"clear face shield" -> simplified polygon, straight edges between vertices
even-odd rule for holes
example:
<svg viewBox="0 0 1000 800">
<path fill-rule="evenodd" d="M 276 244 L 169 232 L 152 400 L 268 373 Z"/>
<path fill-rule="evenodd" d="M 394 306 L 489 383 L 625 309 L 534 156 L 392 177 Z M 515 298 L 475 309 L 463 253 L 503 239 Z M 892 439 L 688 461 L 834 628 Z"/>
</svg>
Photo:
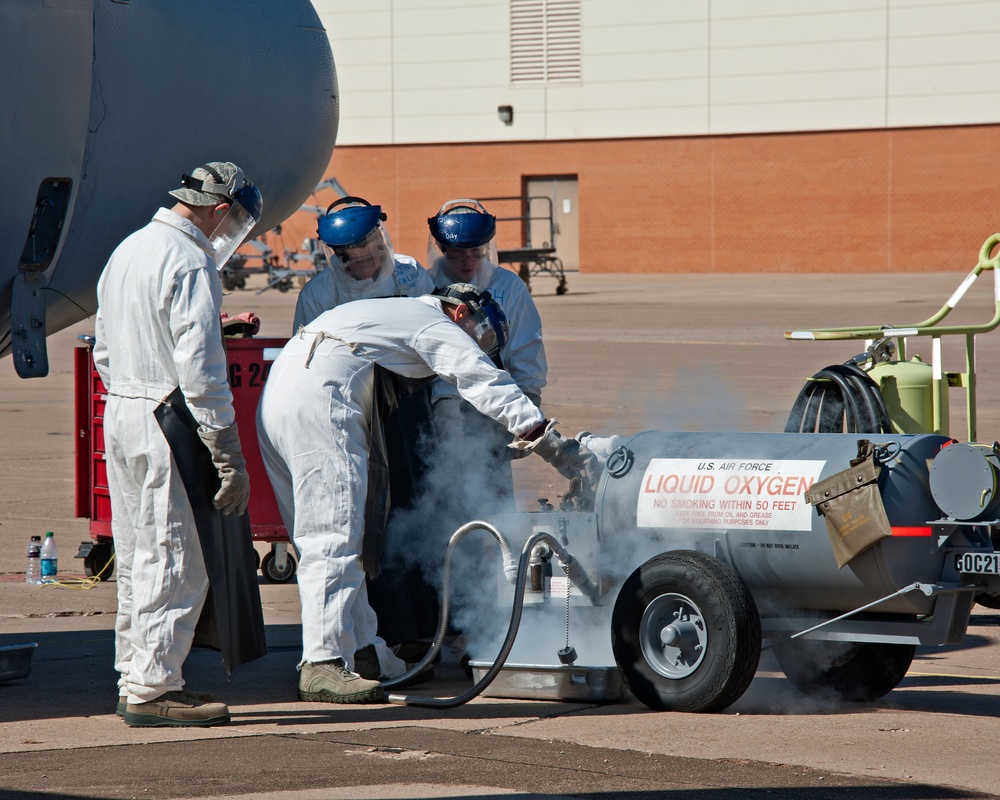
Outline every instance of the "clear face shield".
<svg viewBox="0 0 1000 800">
<path fill-rule="evenodd" d="M 493 361 L 498 368 L 504 368 L 498 356 L 506 344 L 509 337 L 509 324 L 506 316 L 489 291 L 480 289 L 473 285 L 465 283 L 457 283 L 435 289 L 432 295 L 442 298 L 443 302 L 452 306 L 464 306 L 467 313 L 462 319 L 457 319 L 457 314 L 448 314 L 480 347 Z"/>
<path fill-rule="evenodd" d="M 182 177 L 182 185 L 195 190 L 211 194 L 220 195 L 220 202 L 229 202 L 230 208 L 222 220 L 216 227 L 209 238 L 212 256 L 218 269 L 222 270 L 231 257 L 260 219 L 262 211 L 262 199 L 260 191 L 245 175 L 238 166 L 231 179 L 225 184 L 196 179 L 186 175 Z"/>
<path fill-rule="evenodd" d="M 211 254 L 219 271 L 223 268 L 256 224 L 257 220 L 241 205 L 237 202 L 233 202 L 225 216 L 213 232 L 210 238 Z"/>
<path fill-rule="evenodd" d="M 428 241 L 429 263 L 438 264 L 450 283 L 477 283 L 476 277 L 486 271 L 491 271 L 498 262 L 495 240 L 476 247 L 460 248 L 443 245 L 431 236 Z"/>
<path fill-rule="evenodd" d="M 351 246 L 343 247 L 322 243 L 330 268 L 346 274 L 355 281 L 374 281 L 394 268 L 394 254 L 391 242 L 385 229 L 379 226 L 362 242 Z"/>
<path fill-rule="evenodd" d="M 479 346 L 489 357 L 494 359 L 498 356 L 502 346 L 496 327 L 485 310 L 481 309 L 457 323 L 476 341 Z"/>
<path fill-rule="evenodd" d="M 428 219 L 429 230 L 427 263 L 450 283 L 470 283 L 482 286 L 488 285 L 498 262 L 496 243 L 496 217 L 488 213 L 479 201 L 468 199 L 447 201 L 435 216 Z"/>
</svg>

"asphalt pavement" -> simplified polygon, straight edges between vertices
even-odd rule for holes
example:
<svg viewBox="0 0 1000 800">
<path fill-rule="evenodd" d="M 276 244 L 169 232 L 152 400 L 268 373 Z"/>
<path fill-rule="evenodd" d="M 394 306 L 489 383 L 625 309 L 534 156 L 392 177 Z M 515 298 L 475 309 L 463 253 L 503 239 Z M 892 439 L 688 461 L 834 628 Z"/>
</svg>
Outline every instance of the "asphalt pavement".
<svg viewBox="0 0 1000 800">
<path fill-rule="evenodd" d="M 86 586 L 75 550 L 90 534 L 88 521 L 74 516 L 74 432 L 71 352 L 78 335 L 93 332 L 90 320 L 49 338 L 51 376 L 22 382 L 7 359 L 0 368 L 0 645 L 37 642 L 28 678 L 0 683 L 0 799 L 250 797 L 267 799 L 597 797 L 621 800 L 648 798 L 888 798 L 892 800 L 1000 797 L 995 754 L 1000 734 L 1000 615 L 978 605 L 963 645 L 921 649 L 902 684 L 875 704 L 845 705 L 798 693 L 766 659 L 745 696 L 719 714 L 655 713 L 623 694 L 616 702 L 535 700 L 481 697 L 451 710 L 408 705 L 330 706 L 295 699 L 300 633 L 296 585 L 260 584 L 270 654 L 226 678 L 217 653 L 196 649 L 184 669 L 189 686 L 214 693 L 232 708 L 232 724 L 210 729 L 131 729 L 116 717 L 113 660 L 114 580 Z M 556 296 L 552 280 L 536 277 L 533 288 L 544 326 L 551 375 L 543 406 L 565 432 L 633 433 L 643 430 L 781 431 L 798 389 L 813 372 L 859 352 L 859 342 L 789 342 L 782 337 L 787 329 L 863 324 L 907 324 L 928 317 L 946 301 L 965 275 L 951 272 L 909 276 L 745 275 L 568 275 L 569 294 Z M 992 443 L 1000 429 L 1000 333 L 978 338 L 978 437 Z M 254 282 L 225 298 L 229 314 L 252 310 L 262 318 L 262 336 L 288 336 L 296 292 L 264 291 Z M 33 587 L 23 584 L 24 547 L 30 534 L 54 530 L 60 545 L 62 586 Z M 515 462 L 517 506 L 533 510 L 539 497 L 558 498 L 568 487 L 540 458 Z M 993 282 L 982 279 L 954 311 L 955 321 L 984 322 L 994 315 Z M 438 664 L 434 680 L 409 691 L 412 696 L 455 696 L 472 684 L 458 665 Z M 965 439 L 965 399 L 952 391 L 952 434 Z M 962 358 L 961 347 L 946 341 L 945 357 Z"/>
</svg>

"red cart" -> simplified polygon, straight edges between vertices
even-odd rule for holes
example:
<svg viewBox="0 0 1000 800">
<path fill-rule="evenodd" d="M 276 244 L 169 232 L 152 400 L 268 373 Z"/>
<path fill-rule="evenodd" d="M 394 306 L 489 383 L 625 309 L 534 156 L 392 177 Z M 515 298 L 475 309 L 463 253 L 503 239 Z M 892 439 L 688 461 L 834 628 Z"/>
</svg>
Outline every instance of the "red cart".
<svg viewBox="0 0 1000 800">
<path fill-rule="evenodd" d="M 278 338 L 231 338 L 226 341 L 228 357 L 229 380 L 233 395 L 235 414 L 252 489 L 248 510 L 253 540 L 271 542 L 271 549 L 258 564 L 265 579 L 275 583 L 288 582 L 294 577 L 297 565 L 294 556 L 289 550 L 289 537 L 281 519 L 273 492 L 262 461 L 256 435 L 256 409 L 270 366 L 287 340 Z M 106 389 L 93 363 L 92 352 L 93 337 L 79 337 L 89 346 L 76 348 L 74 355 L 76 447 L 76 516 L 90 519 L 91 541 L 82 543 L 77 557 L 83 558 L 86 574 L 108 578 L 112 570 L 113 543 L 111 529 L 111 507 L 107 476 L 103 423 Z"/>
</svg>

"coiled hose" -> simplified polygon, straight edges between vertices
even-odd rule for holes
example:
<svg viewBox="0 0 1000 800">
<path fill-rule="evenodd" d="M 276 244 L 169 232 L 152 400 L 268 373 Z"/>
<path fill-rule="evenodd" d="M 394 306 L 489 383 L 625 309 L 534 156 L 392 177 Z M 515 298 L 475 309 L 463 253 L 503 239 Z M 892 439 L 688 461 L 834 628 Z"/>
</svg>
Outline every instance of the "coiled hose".
<svg viewBox="0 0 1000 800">
<path fill-rule="evenodd" d="M 589 579 L 585 571 L 555 536 L 545 531 L 536 531 L 525 541 L 519 561 L 515 562 L 505 537 L 496 527 L 485 521 L 472 521 L 460 527 L 450 538 L 444 561 L 440 612 L 437 632 L 430 648 L 422 660 L 401 676 L 381 683 L 387 690 L 406 682 L 410 677 L 419 673 L 435 658 L 442 644 L 447 629 L 449 577 L 451 558 L 457 543 L 468 533 L 477 529 L 482 529 L 493 535 L 500 545 L 506 579 L 515 584 L 514 599 L 508 630 L 496 659 L 484 676 L 467 691 L 454 697 L 440 698 L 407 695 L 387 694 L 386 700 L 390 703 L 431 708 L 454 708 L 478 696 L 496 678 L 512 648 L 519 627 L 528 572 L 527 565 L 533 548 L 542 541 L 548 544 L 562 564 L 570 580 L 596 605 L 599 600 L 599 589 Z"/>
<path fill-rule="evenodd" d="M 821 370 L 811 377 L 798 394 L 785 426 L 784 432 L 823 433 L 893 433 L 886 404 L 876 382 L 852 360 L 844 364 L 833 365 Z"/>
</svg>

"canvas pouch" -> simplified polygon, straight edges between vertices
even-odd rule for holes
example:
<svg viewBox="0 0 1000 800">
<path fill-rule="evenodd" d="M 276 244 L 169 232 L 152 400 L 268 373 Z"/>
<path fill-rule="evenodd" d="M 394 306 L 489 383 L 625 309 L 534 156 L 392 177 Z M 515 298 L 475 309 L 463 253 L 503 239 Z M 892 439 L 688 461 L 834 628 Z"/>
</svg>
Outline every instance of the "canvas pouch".
<svg viewBox="0 0 1000 800">
<path fill-rule="evenodd" d="M 815 484 L 805 494 L 806 501 L 815 507 L 824 518 L 838 567 L 842 568 L 857 556 L 885 537 L 891 536 L 891 529 L 882 501 L 877 482 L 882 468 L 876 459 L 875 448 L 869 440 L 861 439 L 858 443 L 858 456 L 850 461 L 850 467 Z"/>
</svg>

